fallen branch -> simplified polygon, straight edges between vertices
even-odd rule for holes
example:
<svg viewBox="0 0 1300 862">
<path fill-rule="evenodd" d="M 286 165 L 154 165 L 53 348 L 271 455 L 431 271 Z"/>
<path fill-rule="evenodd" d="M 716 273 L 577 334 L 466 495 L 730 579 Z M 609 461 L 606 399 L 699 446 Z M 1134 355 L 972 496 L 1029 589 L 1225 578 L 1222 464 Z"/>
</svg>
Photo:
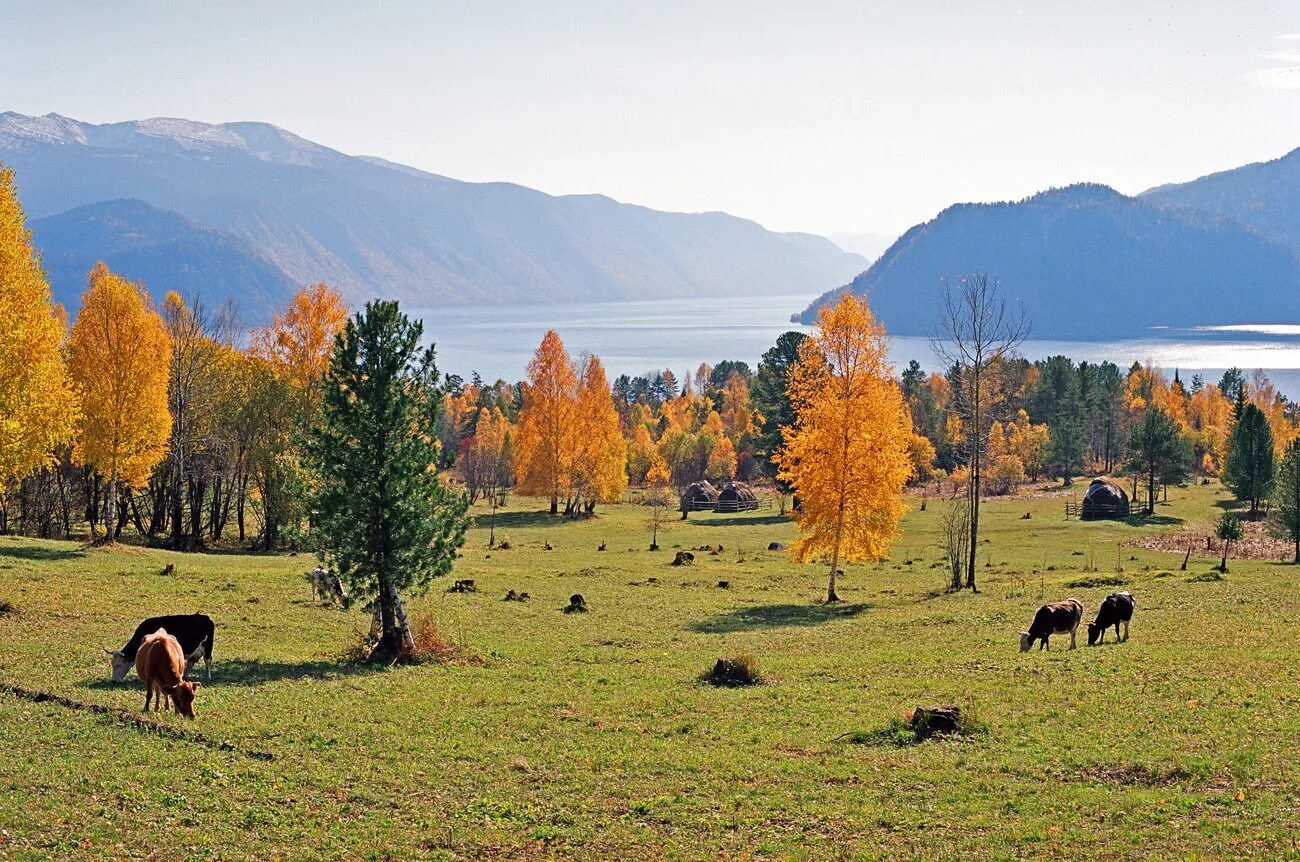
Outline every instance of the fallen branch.
<svg viewBox="0 0 1300 862">
<path fill-rule="evenodd" d="M 0 692 L 37 703 L 54 703 L 70 709 L 102 715 L 138 729 L 175 739 L 192 742 L 214 749 L 239 753 L 250 758 L 269 761 L 275 758 L 270 752 L 238 748 L 230 742 L 216 740 L 202 733 L 161 723 L 142 715 L 99 704 L 86 703 L 49 692 L 25 687 L 0 681 Z"/>
</svg>

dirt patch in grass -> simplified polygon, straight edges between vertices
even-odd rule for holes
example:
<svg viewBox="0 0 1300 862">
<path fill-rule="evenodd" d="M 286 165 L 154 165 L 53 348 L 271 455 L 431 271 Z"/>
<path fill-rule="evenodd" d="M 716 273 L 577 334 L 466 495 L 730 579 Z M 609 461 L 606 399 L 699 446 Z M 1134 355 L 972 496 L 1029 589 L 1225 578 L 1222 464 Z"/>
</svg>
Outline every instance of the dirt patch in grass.
<svg viewBox="0 0 1300 862">
<path fill-rule="evenodd" d="M 1176 532 L 1145 535 L 1124 543 L 1129 546 L 1168 553 L 1185 555 L 1190 548 L 1192 558 L 1217 559 L 1222 555 L 1222 541 L 1203 528 L 1182 530 Z M 1290 562 L 1294 557 L 1295 544 L 1269 535 L 1267 523 L 1263 521 L 1243 522 L 1245 534 L 1241 540 L 1233 543 L 1230 553 L 1230 560 L 1239 559 Z"/>
<path fill-rule="evenodd" d="M 1129 583 L 1128 579 L 1118 576 L 1112 575 L 1110 576 L 1098 576 L 1086 577 L 1070 581 L 1066 583 L 1066 587 L 1072 589 L 1094 588 L 1108 586 L 1123 586 Z"/>
</svg>

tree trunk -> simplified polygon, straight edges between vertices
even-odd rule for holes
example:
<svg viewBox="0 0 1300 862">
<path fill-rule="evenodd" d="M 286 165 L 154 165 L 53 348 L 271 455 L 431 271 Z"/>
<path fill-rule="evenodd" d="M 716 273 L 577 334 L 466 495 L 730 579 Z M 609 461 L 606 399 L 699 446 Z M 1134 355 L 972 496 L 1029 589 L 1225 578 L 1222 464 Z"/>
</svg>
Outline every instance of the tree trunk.
<svg viewBox="0 0 1300 862">
<path fill-rule="evenodd" d="M 550 500 L 550 514 L 554 515 L 558 514 L 558 496 L 553 495 Z"/>
<path fill-rule="evenodd" d="M 975 371 L 973 412 L 974 422 L 972 441 L 971 480 L 970 545 L 968 552 L 967 581 L 966 586 L 974 592 L 978 592 L 976 581 L 976 563 L 979 525 L 980 487 L 981 474 L 980 465 L 981 448 L 980 411 L 979 403 L 980 395 L 980 370 Z"/>
<path fill-rule="evenodd" d="M 104 522 L 105 530 L 105 542 L 113 543 L 114 537 L 113 533 L 116 523 L 116 474 L 115 470 L 108 480 L 105 496 Z"/>
</svg>

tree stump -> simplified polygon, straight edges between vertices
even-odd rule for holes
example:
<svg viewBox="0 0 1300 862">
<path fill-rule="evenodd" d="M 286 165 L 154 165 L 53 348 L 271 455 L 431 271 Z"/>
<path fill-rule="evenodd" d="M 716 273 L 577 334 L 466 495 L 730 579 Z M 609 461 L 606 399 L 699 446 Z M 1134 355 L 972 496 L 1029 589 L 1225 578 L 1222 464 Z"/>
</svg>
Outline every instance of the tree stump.
<svg viewBox="0 0 1300 862">
<path fill-rule="evenodd" d="M 961 708 L 952 704 L 947 706 L 923 707 L 918 706 L 914 709 L 911 720 L 911 727 L 918 740 L 925 740 L 937 734 L 952 733 L 959 733 L 961 725 Z"/>
<path fill-rule="evenodd" d="M 509 589 L 504 598 L 505 601 L 509 601 L 526 602 L 531 598 L 527 592 L 518 592 L 513 589 Z"/>
<path fill-rule="evenodd" d="M 671 565 L 676 566 L 692 566 L 695 558 L 694 554 L 688 551 L 678 551 Z"/>
<path fill-rule="evenodd" d="M 448 589 L 448 593 L 476 593 L 475 581 L 472 579 L 461 579 L 455 581 L 452 587 Z"/>
<path fill-rule="evenodd" d="M 581 594 L 575 594 L 570 597 L 569 605 L 564 608 L 564 613 L 584 613 L 588 611 L 588 608 L 584 598 Z"/>
</svg>

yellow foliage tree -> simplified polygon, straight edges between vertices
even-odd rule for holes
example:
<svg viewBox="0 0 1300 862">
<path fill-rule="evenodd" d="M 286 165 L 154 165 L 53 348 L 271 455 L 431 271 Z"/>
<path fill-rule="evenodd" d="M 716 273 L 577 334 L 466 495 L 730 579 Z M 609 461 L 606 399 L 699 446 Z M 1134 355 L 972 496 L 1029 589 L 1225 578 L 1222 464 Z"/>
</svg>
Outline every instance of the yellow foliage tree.
<svg viewBox="0 0 1300 862">
<path fill-rule="evenodd" d="M 599 357 L 592 355 L 584 358 L 579 379 L 575 416 L 577 449 L 573 463 L 574 474 L 571 482 L 576 500 L 575 505 L 580 501 L 589 514 L 598 502 L 615 502 L 627 488 L 627 453 L 622 435 L 619 415 L 615 407 L 605 372 Z"/>
<path fill-rule="evenodd" d="M 750 394 L 749 385 L 739 371 L 732 370 L 722 389 L 722 419 L 728 436 L 735 442 L 739 442 L 754 429 L 754 415 L 750 405 Z"/>
<path fill-rule="evenodd" d="M 728 437 L 722 436 L 715 444 L 710 452 L 706 469 L 706 475 L 710 478 L 729 480 L 735 477 L 737 469 L 737 455 L 734 445 Z"/>
<path fill-rule="evenodd" d="M 168 384 L 171 344 L 167 329 L 142 287 L 110 272 L 102 262 L 90 272 L 88 289 L 82 295 L 81 308 L 71 332 L 69 370 L 83 407 L 74 457 L 79 463 L 95 468 L 106 481 L 105 527 L 111 541 L 116 527 L 116 498 L 118 482 L 130 488 L 142 485 L 166 453 L 172 420 L 168 405 Z"/>
<path fill-rule="evenodd" d="M 301 389 L 307 389 L 324 376 L 336 336 L 347 320 L 348 310 L 339 292 L 322 282 L 301 289 L 294 294 L 284 311 L 274 314 L 271 325 L 256 329 L 253 334 L 253 346 L 256 353 L 282 368 Z"/>
<path fill-rule="evenodd" d="M 887 359 L 887 343 L 883 326 L 877 322 L 864 301 L 848 293 L 837 304 L 821 308 L 815 333 L 801 344 L 798 362 L 791 373 L 788 392 L 796 417 L 795 426 L 783 428 L 784 449 L 777 455 L 779 478 L 790 484 L 802 505 L 796 516 L 800 536 L 791 546 L 791 556 L 799 562 L 830 557 L 827 602 L 840 601 L 835 588 L 840 561 L 881 560 L 899 535 L 899 522 L 905 510 L 901 492 L 913 471 L 908 446 L 912 431 L 908 411 Z"/>
<path fill-rule="evenodd" d="M 577 375 L 559 334 L 552 330 L 546 333 L 528 366 L 516 444 L 518 490 L 524 494 L 549 498 L 551 514 L 558 513 L 558 500 L 570 494 L 578 430 L 575 423 Z"/>
<path fill-rule="evenodd" d="M 0 167 L 0 318 L 4 330 L 0 337 L 0 494 L 12 483 L 52 463 L 55 449 L 70 440 L 76 418 L 76 400 L 63 356 L 65 328 L 62 316 L 53 301 L 13 186 L 13 171 Z"/>
<path fill-rule="evenodd" d="M 652 458 L 658 454 L 651 436 L 647 428 L 642 424 L 636 424 L 632 438 L 627 445 L 627 465 L 630 478 L 633 482 L 640 483 L 647 481 L 647 477 L 651 464 Z"/>
<path fill-rule="evenodd" d="M 913 432 L 908 439 L 908 452 L 913 471 L 913 478 L 925 482 L 935 476 L 934 461 L 937 453 L 933 444 L 927 437 Z"/>
</svg>

